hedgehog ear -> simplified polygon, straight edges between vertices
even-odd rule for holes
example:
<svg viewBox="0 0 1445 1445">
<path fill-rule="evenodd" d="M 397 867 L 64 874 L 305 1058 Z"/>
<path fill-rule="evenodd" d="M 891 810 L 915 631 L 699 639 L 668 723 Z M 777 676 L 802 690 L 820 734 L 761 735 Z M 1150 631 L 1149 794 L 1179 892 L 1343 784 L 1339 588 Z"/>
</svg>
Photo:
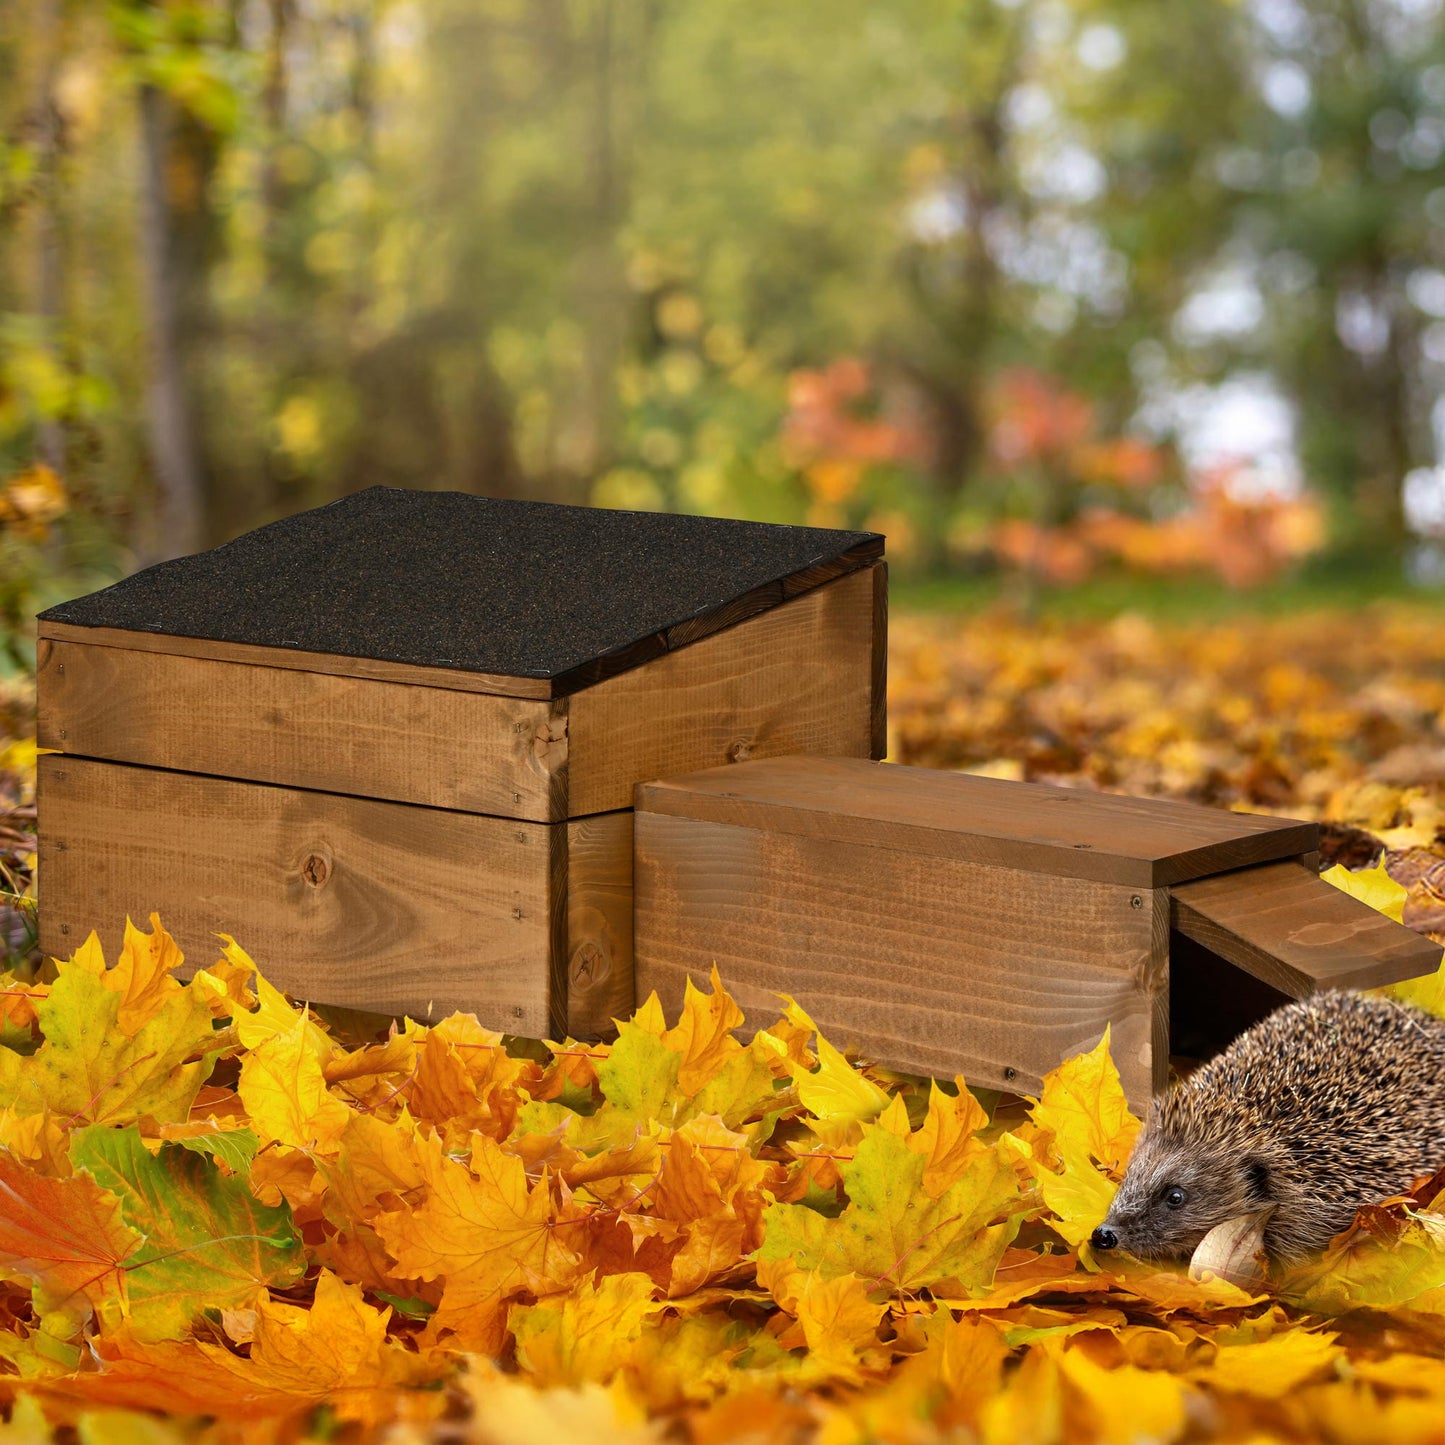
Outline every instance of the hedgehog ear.
<svg viewBox="0 0 1445 1445">
<path fill-rule="evenodd" d="M 1264 1159 L 1257 1155 L 1248 1155 L 1243 1162 L 1247 1184 L 1247 1192 L 1251 1201 L 1262 1205 L 1272 1202 L 1271 1178 L 1269 1168 Z"/>
</svg>

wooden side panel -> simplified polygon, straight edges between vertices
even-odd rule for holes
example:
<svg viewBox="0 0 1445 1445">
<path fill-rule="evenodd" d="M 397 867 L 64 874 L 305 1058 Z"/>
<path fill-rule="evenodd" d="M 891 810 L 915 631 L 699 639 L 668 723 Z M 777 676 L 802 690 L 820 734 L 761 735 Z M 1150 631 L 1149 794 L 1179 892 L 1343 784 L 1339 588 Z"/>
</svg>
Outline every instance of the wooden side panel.
<svg viewBox="0 0 1445 1445">
<path fill-rule="evenodd" d="M 633 815 L 630 810 L 578 819 L 565 825 L 567 840 L 567 1031 L 577 1039 L 600 1039 L 615 1033 L 612 1020 L 629 1018 L 635 1006 L 633 970 Z"/>
<path fill-rule="evenodd" d="M 550 1031 L 548 942 L 549 860 L 556 827 L 49 755 L 40 759 L 42 949 L 66 956 L 95 928 L 112 947 L 127 915 L 139 920 L 156 910 L 195 966 L 216 958 L 215 932 L 235 935 L 271 980 L 297 997 L 379 1013 L 437 1020 L 454 1010 L 474 1011 L 490 1027 L 536 1038 Z"/>
<path fill-rule="evenodd" d="M 639 786 L 636 802 L 640 809 L 838 841 L 864 841 L 929 857 L 945 857 L 1030 872 L 1151 888 L 1251 864 L 1296 856 L 1318 845 L 1317 825 L 1296 820 L 1240 814 L 1186 803 L 1103 794 L 1084 789 L 1015 782 L 909 766 L 870 763 L 856 756 L 769 757 L 738 768 L 713 767 L 688 776 L 665 778 Z"/>
<path fill-rule="evenodd" d="M 948 859 L 921 859 L 886 848 L 783 835 L 638 811 L 636 822 L 635 954 L 638 997 L 656 988 L 669 1012 L 679 1008 L 686 977 L 704 982 L 714 962 L 755 1028 L 777 1017 L 779 993 L 789 993 L 805 1006 L 833 1042 L 899 1069 L 936 1075 L 961 1072 L 970 1083 L 1018 1092 L 1037 1091 L 1043 1074 L 1070 1055 L 1094 1046 L 1108 1025 L 1125 1089 L 1136 1104 L 1146 1102 L 1167 1068 L 1167 898 L 1161 893 L 1073 879 L 1050 879 Z"/>
<path fill-rule="evenodd" d="M 41 642 L 38 670 L 39 744 L 71 754 L 197 773 L 544 821 L 565 815 L 566 720 L 549 701 L 513 698 L 68 642 Z"/>
<path fill-rule="evenodd" d="M 1171 891 L 1174 928 L 1282 993 L 1298 999 L 1321 988 L 1372 988 L 1434 972 L 1440 965 L 1441 946 L 1411 931 L 1320 879 L 1316 871 L 1297 861 L 1283 861 L 1177 885 Z"/>
<path fill-rule="evenodd" d="M 632 671 L 575 694 L 569 700 L 569 810 L 572 817 L 631 806 L 634 786 L 642 780 L 760 757 L 807 754 L 868 758 L 874 746 L 874 645 L 875 569 L 871 567 L 824 585 L 772 610 Z"/>
<path fill-rule="evenodd" d="M 873 760 L 882 760 L 888 752 L 887 709 L 888 636 L 888 570 L 886 562 L 881 562 L 873 569 L 874 587 L 874 609 L 872 635 L 872 658 L 873 666 L 872 689 L 871 745 L 870 755 Z"/>
</svg>

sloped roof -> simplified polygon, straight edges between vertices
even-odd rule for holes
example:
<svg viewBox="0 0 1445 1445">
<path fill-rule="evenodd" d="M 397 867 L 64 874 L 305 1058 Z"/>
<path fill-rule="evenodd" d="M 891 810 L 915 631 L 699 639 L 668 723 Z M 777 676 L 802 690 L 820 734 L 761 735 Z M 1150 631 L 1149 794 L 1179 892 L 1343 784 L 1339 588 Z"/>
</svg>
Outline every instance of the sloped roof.
<svg viewBox="0 0 1445 1445">
<path fill-rule="evenodd" d="M 876 533 L 794 527 L 668 514 L 634 513 L 377 486 L 248 533 L 214 550 L 154 565 L 104 590 L 49 608 L 40 620 L 291 649 L 549 681 L 556 696 L 625 670 L 882 556 L 883 539 Z"/>
</svg>

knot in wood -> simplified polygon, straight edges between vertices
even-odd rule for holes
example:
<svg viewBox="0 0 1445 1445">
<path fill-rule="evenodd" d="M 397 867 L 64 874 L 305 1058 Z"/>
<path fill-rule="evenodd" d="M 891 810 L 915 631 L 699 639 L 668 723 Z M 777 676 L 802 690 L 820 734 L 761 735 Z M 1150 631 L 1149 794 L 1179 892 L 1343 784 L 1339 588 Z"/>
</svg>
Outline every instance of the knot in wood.
<svg viewBox="0 0 1445 1445">
<path fill-rule="evenodd" d="M 327 882 L 331 869 L 329 860 L 318 853 L 313 852 L 306 857 L 301 869 L 302 875 L 306 882 L 312 886 L 319 888 Z"/>
<path fill-rule="evenodd" d="M 610 971 L 608 955 L 595 941 L 586 941 L 574 951 L 571 967 L 571 983 L 578 987 L 588 987 L 596 985 L 606 978 Z"/>
<path fill-rule="evenodd" d="M 532 744 L 531 763 L 545 775 L 559 770 L 566 764 L 568 756 L 568 722 L 566 716 L 549 718 L 535 729 Z"/>
</svg>

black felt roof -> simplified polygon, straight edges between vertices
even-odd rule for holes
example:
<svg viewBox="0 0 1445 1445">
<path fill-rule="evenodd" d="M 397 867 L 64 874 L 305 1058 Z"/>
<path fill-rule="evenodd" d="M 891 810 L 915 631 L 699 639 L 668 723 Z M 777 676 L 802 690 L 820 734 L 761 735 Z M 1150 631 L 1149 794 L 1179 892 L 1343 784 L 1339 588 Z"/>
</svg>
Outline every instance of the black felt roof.
<svg viewBox="0 0 1445 1445">
<path fill-rule="evenodd" d="M 58 605 L 40 615 L 44 621 L 135 630 L 548 680 L 558 694 L 625 669 L 882 555 L 878 534 L 480 498 L 464 494 L 375 487 L 248 533 L 214 550 L 152 566 L 104 590 Z"/>
</svg>

